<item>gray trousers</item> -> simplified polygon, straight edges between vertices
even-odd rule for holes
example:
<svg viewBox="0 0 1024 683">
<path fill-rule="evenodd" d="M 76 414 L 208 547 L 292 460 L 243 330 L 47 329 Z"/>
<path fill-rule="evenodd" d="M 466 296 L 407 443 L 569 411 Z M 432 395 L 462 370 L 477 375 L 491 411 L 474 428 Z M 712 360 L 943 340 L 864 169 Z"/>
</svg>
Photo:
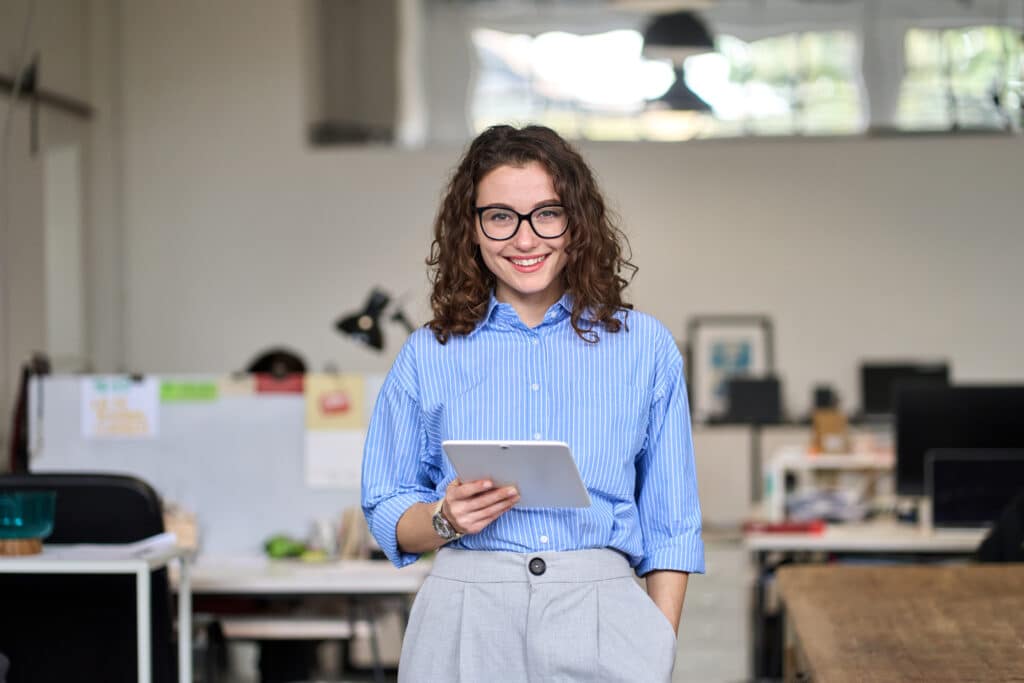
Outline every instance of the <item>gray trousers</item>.
<svg viewBox="0 0 1024 683">
<path fill-rule="evenodd" d="M 676 635 L 669 622 L 638 583 L 625 557 L 611 549 L 523 554 L 456 550 L 441 548 L 412 608 L 399 664 L 399 683 L 469 683 L 585 681 L 619 681 L 633 683 L 669 682 L 676 652 Z"/>
</svg>

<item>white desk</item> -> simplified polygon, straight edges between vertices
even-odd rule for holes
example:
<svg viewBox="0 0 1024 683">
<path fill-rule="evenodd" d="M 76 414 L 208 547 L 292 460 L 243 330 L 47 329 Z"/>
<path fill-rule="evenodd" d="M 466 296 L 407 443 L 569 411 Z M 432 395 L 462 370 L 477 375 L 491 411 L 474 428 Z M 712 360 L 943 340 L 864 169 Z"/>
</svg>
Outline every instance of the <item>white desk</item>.
<svg viewBox="0 0 1024 683">
<path fill-rule="evenodd" d="M 377 601 L 390 598 L 405 598 L 418 592 L 432 565 L 422 560 L 401 569 L 384 560 L 345 560 L 310 564 L 299 560 L 272 560 L 262 556 L 233 556 L 199 555 L 191 570 L 191 591 L 197 596 L 252 597 L 343 597 L 352 599 L 365 613 L 365 619 L 291 617 L 283 615 L 247 617 L 232 615 L 221 621 L 226 635 L 255 640 L 294 639 L 347 638 L 358 632 L 369 636 L 373 654 L 375 680 L 384 679 L 377 638 L 376 613 Z M 403 622 L 408 622 L 407 607 L 402 603 Z"/>
<path fill-rule="evenodd" d="M 395 568 L 390 562 L 375 560 L 349 560 L 320 563 L 309 563 L 296 560 L 273 560 L 260 556 L 213 556 L 199 555 L 191 569 L 191 591 L 196 594 L 242 595 L 317 595 L 394 596 L 415 594 L 430 570 L 430 563 L 421 561 L 400 569 Z"/>
<path fill-rule="evenodd" d="M 178 597 L 179 682 L 192 683 L 191 640 L 191 594 L 189 588 L 190 573 L 187 552 L 175 546 L 173 535 L 164 534 L 137 543 L 122 545 L 44 545 L 42 554 L 17 557 L 0 557 L 0 573 L 19 574 L 134 574 L 136 578 L 138 677 L 139 683 L 150 683 L 152 679 L 151 650 L 151 618 L 150 573 L 177 560 L 179 584 Z"/>
<path fill-rule="evenodd" d="M 840 553 L 929 553 L 934 554 L 971 552 L 979 546 L 987 529 L 943 529 L 925 530 L 915 525 L 886 521 L 850 524 L 829 524 L 823 533 L 750 533 L 744 535 L 744 546 L 752 552 L 786 552 L 813 551 Z"/>
</svg>

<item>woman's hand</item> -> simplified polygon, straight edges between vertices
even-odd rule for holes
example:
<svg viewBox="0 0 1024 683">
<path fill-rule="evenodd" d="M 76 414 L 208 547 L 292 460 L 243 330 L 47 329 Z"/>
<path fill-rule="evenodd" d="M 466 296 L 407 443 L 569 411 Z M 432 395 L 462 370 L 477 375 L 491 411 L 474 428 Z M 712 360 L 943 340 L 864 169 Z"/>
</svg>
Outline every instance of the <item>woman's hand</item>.
<svg viewBox="0 0 1024 683">
<path fill-rule="evenodd" d="M 458 532 L 465 534 L 477 534 L 513 506 L 520 498 L 517 489 L 513 486 L 494 488 L 491 480 L 480 480 L 464 483 L 456 478 L 447 488 L 441 511 Z"/>
</svg>

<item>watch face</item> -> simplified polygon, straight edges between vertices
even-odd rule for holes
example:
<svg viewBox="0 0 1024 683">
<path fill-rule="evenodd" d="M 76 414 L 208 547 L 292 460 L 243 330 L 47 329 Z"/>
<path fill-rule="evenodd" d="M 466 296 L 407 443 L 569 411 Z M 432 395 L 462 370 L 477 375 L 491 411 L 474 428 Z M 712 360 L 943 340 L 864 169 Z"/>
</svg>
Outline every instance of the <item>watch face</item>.
<svg viewBox="0 0 1024 683">
<path fill-rule="evenodd" d="M 434 531 L 445 540 L 450 540 L 456 537 L 457 535 L 454 529 L 446 519 L 438 512 L 432 518 Z"/>
</svg>

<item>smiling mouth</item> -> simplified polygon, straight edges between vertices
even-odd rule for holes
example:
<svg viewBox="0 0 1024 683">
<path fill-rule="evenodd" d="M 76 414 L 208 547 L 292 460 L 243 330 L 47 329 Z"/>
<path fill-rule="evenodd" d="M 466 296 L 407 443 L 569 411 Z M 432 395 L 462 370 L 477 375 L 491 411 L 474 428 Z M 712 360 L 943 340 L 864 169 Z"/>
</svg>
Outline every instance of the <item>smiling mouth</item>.
<svg viewBox="0 0 1024 683">
<path fill-rule="evenodd" d="M 517 258 L 507 257 L 514 265 L 525 268 L 537 265 L 543 262 L 547 258 L 546 254 L 541 256 L 523 259 L 524 258 Z"/>
</svg>

